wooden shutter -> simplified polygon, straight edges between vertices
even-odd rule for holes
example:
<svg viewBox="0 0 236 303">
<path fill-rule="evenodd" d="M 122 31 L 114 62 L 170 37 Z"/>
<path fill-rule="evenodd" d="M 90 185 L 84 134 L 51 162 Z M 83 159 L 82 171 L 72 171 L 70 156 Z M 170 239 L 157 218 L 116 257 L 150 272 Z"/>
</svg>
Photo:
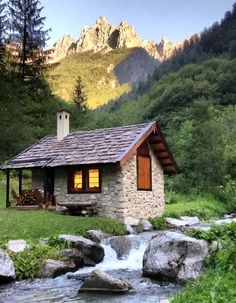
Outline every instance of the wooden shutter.
<svg viewBox="0 0 236 303">
<path fill-rule="evenodd" d="M 152 188 L 152 184 L 151 179 L 152 181 L 151 164 L 151 159 L 150 157 L 138 155 L 137 162 L 137 179 L 138 190 L 151 190 Z"/>
</svg>

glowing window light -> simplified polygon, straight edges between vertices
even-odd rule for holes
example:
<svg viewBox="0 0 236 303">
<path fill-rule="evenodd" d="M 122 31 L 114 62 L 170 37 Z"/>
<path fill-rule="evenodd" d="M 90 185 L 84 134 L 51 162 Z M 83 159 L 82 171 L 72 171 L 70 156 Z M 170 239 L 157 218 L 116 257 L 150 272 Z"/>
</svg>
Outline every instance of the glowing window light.
<svg viewBox="0 0 236 303">
<path fill-rule="evenodd" d="M 88 187 L 91 188 L 99 188 L 99 170 L 97 169 L 89 169 L 89 179 L 88 177 L 89 182 Z"/>
<path fill-rule="evenodd" d="M 82 171 L 76 171 L 74 174 L 74 188 L 77 189 L 82 189 L 83 187 L 83 176 Z"/>
</svg>

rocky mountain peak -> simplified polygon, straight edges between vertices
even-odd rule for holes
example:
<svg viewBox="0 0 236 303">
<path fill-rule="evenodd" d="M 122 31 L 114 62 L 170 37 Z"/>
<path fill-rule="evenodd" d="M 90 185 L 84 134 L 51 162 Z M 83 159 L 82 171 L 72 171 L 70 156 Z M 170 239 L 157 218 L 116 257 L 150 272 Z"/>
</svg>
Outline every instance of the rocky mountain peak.
<svg viewBox="0 0 236 303">
<path fill-rule="evenodd" d="M 76 41 L 70 34 L 66 34 L 55 43 L 53 47 L 53 49 L 54 49 L 51 60 L 56 62 L 64 58 L 71 53 L 73 53 L 75 49 L 75 45 Z"/>
<path fill-rule="evenodd" d="M 163 37 L 159 44 L 154 41 L 146 40 L 141 39 L 133 26 L 129 25 L 128 21 L 122 21 L 117 27 L 110 24 L 106 18 L 101 15 L 92 26 L 83 28 L 79 40 L 75 42 L 74 38 L 69 35 L 63 36 L 54 46 L 53 61 L 58 61 L 65 57 L 69 54 L 75 52 L 93 51 L 94 52 L 107 52 L 119 48 L 129 48 L 140 47 L 145 49 L 149 55 L 158 60 L 161 61 L 165 60 L 171 56 L 178 46 L 165 37 Z"/>
<path fill-rule="evenodd" d="M 96 20 L 95 24 L 96 22 L 97 25 L 102 24 L 109 24 L 107 19 L 105 18 L 107 17 L 101 16 Z"/>
</svg>

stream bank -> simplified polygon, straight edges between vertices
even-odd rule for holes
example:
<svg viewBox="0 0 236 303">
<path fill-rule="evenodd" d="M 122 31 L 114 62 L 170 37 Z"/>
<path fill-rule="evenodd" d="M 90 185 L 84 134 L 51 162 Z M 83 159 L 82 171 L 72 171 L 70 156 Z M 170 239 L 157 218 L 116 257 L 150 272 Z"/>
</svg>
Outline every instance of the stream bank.
<svg viewBox="0 0 236 303">
<path fill-rule="evenodd" d="M 74 273 L 70 273 L 53 279 L 39 279 L 32 281 L 27 281 L 17 282 L 0 288 L 0 303 L 10 303 L 14 302 L 19 303 L 29 302 L 34 303 L 39 302 L 44 303 L 61 302 L 80 302 L 85 303 L 89 302 L 93 303 L 104 302 L 112 302 L 116 303 L 120 302 L 129 303 L 140 303 L 145 301 L 151 303 L 165 302 L 169 297 L 174 295 L 181 287 L 173 283 L 159 283 L 148 278 L 142 277 L 142 265 L 143 255 L 146 248 L 151 239 L 155 234 L 155 232 L 146 232 L 141 234 L 133 236 L 134 235 L 126 236 L 132 239 L 132 248 L 125 259 L 117 259 L 117 255 L 115 251 L 109 243 L 109 239 L 103 241 L 102 246 L 105 252 L 105 256 L 103 261 L 94 267 L 86 267 L 81 269 Z M 126 280 L 131 283 L 136 292 L 130 294 L 122 295 L 88 294 L 78 294 L 78 290 L 85 279 L 95 269 L 101 270 L 121 279 Z"/>
</svg>

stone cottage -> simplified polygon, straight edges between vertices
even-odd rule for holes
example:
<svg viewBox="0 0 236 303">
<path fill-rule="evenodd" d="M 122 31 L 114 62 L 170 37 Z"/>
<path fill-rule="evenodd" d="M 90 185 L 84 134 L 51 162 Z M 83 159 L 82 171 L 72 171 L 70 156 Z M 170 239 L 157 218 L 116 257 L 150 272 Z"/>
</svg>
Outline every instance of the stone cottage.
<svg viewBox="0 0 236 303">
<path fill-rule="evenodd" d="M 44 192 L 44 196 L 52 202 L 59 211 L 61 207 L 76 208 L 88 205 L 96 205 L 98 214 L 127 221 L 132 218 L 145 218 L 162 214 L 164 207 L 164 174 L 177 174 L 177 166 L 158 124 L 153 122 L 134 125 L 84 131 L 69 132 L 69 112 L 64 110 L 57 113 L 57 136 L 48 136 L 42 139 L 3 165 L 1 169 L 7 171 L 7 206 L 9 206 L 9 194 L 10 170 L 19 170 L 19 193 L 22 189 L 22 169 L 32 170 L 32 188 L 38 188 Z"/>
</svg>

